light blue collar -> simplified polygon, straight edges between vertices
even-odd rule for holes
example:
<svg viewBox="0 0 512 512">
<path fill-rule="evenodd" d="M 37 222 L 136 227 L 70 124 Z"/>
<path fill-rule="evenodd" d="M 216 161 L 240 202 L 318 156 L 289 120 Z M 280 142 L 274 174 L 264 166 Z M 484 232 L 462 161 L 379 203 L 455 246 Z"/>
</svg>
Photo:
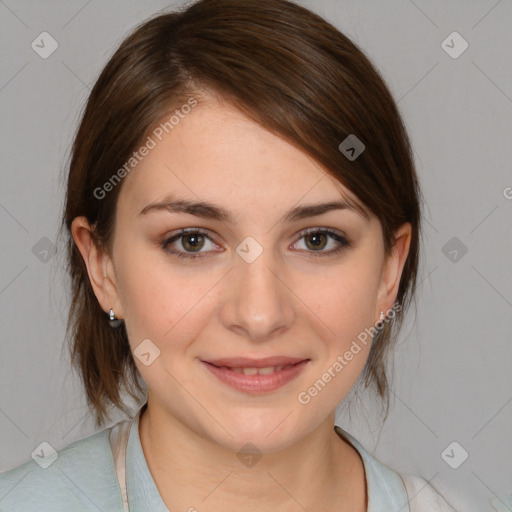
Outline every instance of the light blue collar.
<svg viewBox="0 0 512 512">
<path fill-rule="evenodd" d="M 141 409 L 137 414 L 132 424 L 130 431 L 126 452 L 126 483 L 129 507 L 130 511 L 147 512 L 169 512 L 159 493 L 148 467 L 142 448 L 140 440 L 138 427 Z"/>
<path fill-rule="evenodd" d="M 367 487 L 368 503 L 367 512 L 379 512 L 383 511 L 402 512 L 410 512 L 409 503 L 405 486 L 399 474 L 394 471 L 374 457 L 360 444 L 358 440 L 338 426 L 334 427 L 339 436 L 343 438 L 353 446 L 359 453 L 363 461 L 366 478 Z"/>
</svg>

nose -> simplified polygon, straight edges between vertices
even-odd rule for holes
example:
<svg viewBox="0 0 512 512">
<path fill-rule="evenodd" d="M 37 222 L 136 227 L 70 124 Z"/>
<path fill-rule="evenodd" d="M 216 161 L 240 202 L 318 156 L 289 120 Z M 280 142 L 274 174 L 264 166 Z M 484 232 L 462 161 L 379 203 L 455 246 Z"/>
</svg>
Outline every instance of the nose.
<svg viewBox="0 0 512 512">
<path fill-rule="evenodd" d="M 267 341 L 285 332 L 290 328 L 294 319 L 293 293 L 286 284 L 284 272 L 278 268 L 270 250 L 264 250 L 260 256 L 252 263 L 248 263 L 240 257 L 236 256 L 235 266 L 229 274 L 228 289 L 221 311 L 221 319 L 225 327 L 250 340 L 257 342 Z"/>
</svg>

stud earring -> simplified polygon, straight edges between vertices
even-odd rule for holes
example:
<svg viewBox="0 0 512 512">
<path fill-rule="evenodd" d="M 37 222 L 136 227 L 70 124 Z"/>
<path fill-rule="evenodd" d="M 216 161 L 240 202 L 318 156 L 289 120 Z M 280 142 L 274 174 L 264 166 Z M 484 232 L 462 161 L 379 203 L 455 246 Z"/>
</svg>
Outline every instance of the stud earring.
<svg viewBox="0 0 512 512">
<path fill-rule="evenodd" d="M 109 323 L 110 327 L 115 328 L 119 327 L 121 325 L 122 321 L 121 319 L 116 319 L 113 309 L 110 309 L 109 318 Z"/>
</svg>

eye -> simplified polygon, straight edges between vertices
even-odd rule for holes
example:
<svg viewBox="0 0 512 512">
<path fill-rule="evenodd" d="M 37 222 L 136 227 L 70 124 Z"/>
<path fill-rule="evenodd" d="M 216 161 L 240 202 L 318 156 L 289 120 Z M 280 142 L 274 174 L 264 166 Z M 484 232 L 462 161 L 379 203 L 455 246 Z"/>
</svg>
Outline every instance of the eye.
<svg viewBox="0 0 512 512">
<path fill-rule="evenodd" d="M 165 240 L 161 244 L 164 249 L 179 257 L 188 258 L 192 258 L 203 257 L 203 253 L 207 253 L 218 247 L 208 235 L 207 232 L 196 228 L 191 229 L 183 229 L 180 232 Z M 210 248 L 208 248 L 208 244 L 212 244 Z M 206 247 L 206 250 L 201 250 Z"/>
<path fill-rule="evenodd" d="M 161 244 L 164 249 L 169 252 L 178 257 L 192 259 L 206 256 L 210 252 L 218 252 L 219 246 L 212 240 L 207 231 L 196 228 L 182 229 L 176 234 L 164 240 Z M 310 256 L 329 256 L 340 252 L 351 245 L 344 236 L 336 231 L 329 229 L 314 228 L 301 232 L 299 241 L 294 243 L 293 247 L 304 251 Z M 305 242 L 305 247 L 297 247 L 303 239 Z"/>
<path fill-rule="evenodd" d="M 325 256 L 335 254 L 350 246 L 350 244 L 344 236 L 334 230 L 326 229 L 314 228 L 301 233 L 300 241 L 304 240 L 304 247 L 298 247 L 299 249 L 304 250 L 309 253 L 308 256 Z M 326 247 L 330 247 L 330 250 L 324 250 Z M 296 247 L 299 242 L 297 242 L 293 245 Z"/>
</svg>

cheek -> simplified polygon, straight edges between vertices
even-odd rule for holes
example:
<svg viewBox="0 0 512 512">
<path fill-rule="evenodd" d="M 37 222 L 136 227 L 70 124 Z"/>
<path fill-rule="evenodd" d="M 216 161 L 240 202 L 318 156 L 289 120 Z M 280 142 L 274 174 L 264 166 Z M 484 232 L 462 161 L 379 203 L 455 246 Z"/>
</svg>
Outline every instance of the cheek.
<svg viewBox="0 0 512 512">
<path fill-rule="evenodd" d="M 176 384 L 175 379 L 188 389 L 194 384 L 189 381 L 189 368 L 183 364 L 184 359 L 190 358 L 190 351 L 203 330 L 211 314 L 207 297 L 201 299 L 212 286 L 193 278 L 185 281 L 167 268 L 167 272 L 156 266 L 140 271 L 125 275 L 123 290 L 126 304 L 125 321 L 130 345 L 134 355 L 134 360 L 143 379 L 151 390 L 164 397 L 172 389 L 178 394 L 180 386 Z"/>
<path fill-rule="evenodd" d="M 374 318 L 376 305 L 378 288 L 377 277 L 370 268 L 356 265 L 348 265 L 340 268 L 338 272 L 321 281 L 307 287 L 302 286 L 304 301 L 323 323 L 340 349 L 345 344 L 366 328 L 374 325 L 378 318 Z"/>
<path fill-rule="evenodd" d="M 312 304 L 324 304 L 316 312 L 321 321 L 316 321 L 315 331 L 325 333 L 322 345 L 316 352 L 318 359 L 313 371 L 297 398 L 300 404 L 312 404 L 318 413 L 332 410 L 348 395 L 364 369 L 371 348 L 374 322 L 374 299 L 369 294 L 374 288 L 372 281 L 363 279 L 358 275 L 352 275 L 338 284 L 334 283 L 330 286 L 322 299 L 313 295 L 308 296 Z"/>
<path fill-rule="evenodd" d="M 180 340 L 193 339 L 207 317 L 206 310 L 209 306 L 208 293 L 215 281 L 211 275 L 198 275 L 191 272 L 179 272 L 163 258 L 150 252 L 132 253 L 130 257 L 123 260 L 116 273 L 118 277 L 118 287 L 121 298 L 127 330 L 133 349 L 143 340 L 148 338 L 158 346 L 163 348 L 171 342 L 175 349 L 181 345 Z"/>
<path fill-rule="evenodd" d="M 363 264 L 362 258 L 356 263 L 340 267 L 338 272 L 329 279 L 324 279 L 309 287 L 302 287 L 304 301 L 315 314 L 310 316 L 315 325 L 316 334 L 323 333 L 323 346 L 318 353 L 320 363 L 311 382 L 319 381 L 317 388 L 326 385 L 326 392 L 322 391 L 322 398 L 317 402 L 326 404 L 337 403 L 343 399 L 357 380 L 365 365 L 370 351 L 374 326 L 377 320 L 375 313 L 378 286 L 377 273 L 370 265 Z M 314 395 L 316 388 L 311 391 Z"/>
</svg>

